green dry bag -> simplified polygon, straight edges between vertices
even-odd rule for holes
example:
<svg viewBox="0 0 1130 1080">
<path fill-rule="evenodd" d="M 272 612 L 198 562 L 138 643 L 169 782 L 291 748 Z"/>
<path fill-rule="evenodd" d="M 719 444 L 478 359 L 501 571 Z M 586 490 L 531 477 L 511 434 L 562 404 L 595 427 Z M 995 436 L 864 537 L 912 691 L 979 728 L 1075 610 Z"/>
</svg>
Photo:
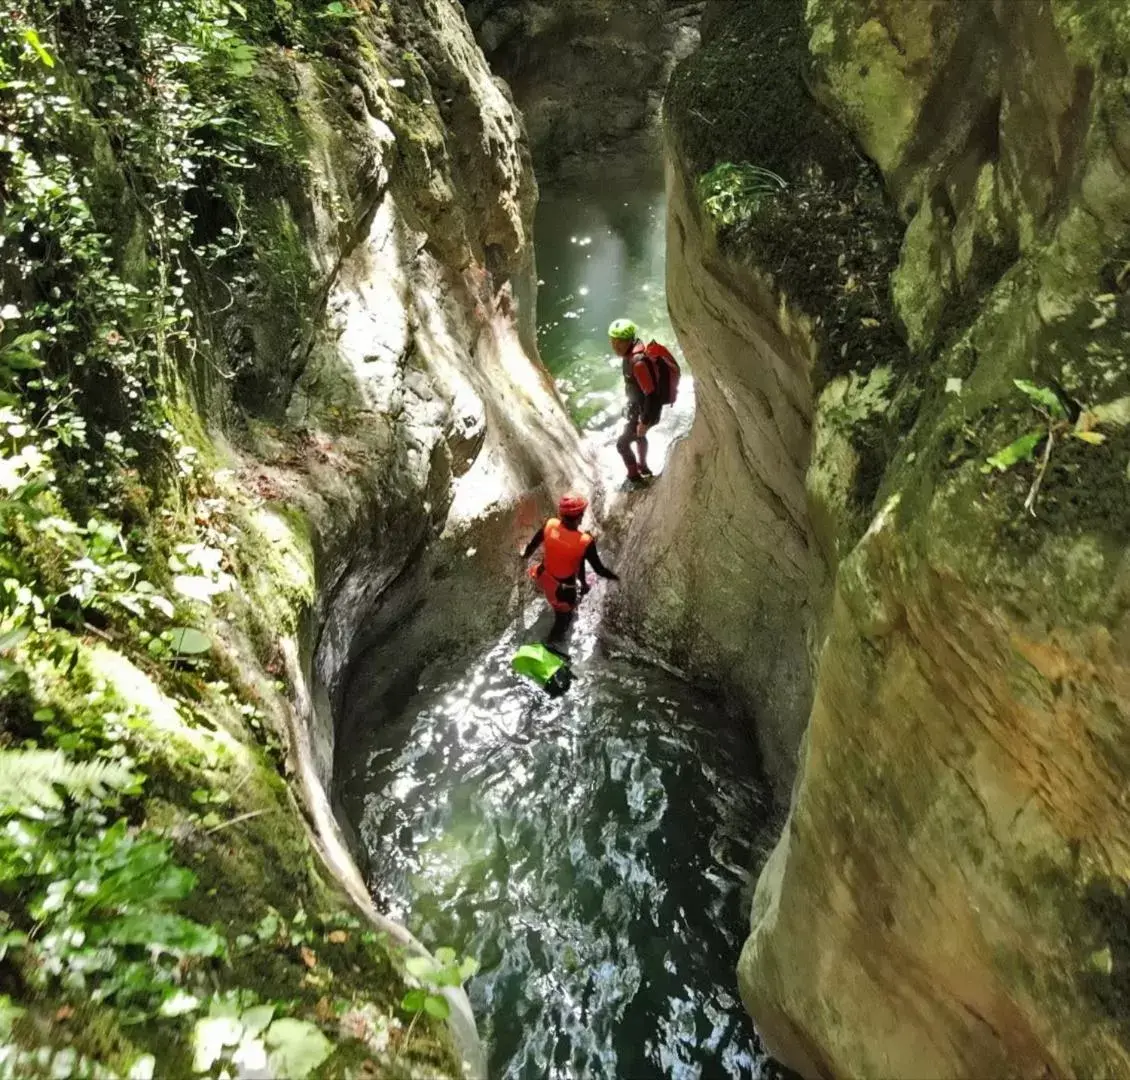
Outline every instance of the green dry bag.
<svg viewBox="0 0 1130 1080">
<path fill-rule="evenodd" d="M 571 672 L 565 660 L 544 645 L 540 644 L 522 645 L 512 659 L 511 666 L 514 671 L 531 679 L 536 682 L 552 694 L 564 693 L 571 681 Z"/>
</svg>

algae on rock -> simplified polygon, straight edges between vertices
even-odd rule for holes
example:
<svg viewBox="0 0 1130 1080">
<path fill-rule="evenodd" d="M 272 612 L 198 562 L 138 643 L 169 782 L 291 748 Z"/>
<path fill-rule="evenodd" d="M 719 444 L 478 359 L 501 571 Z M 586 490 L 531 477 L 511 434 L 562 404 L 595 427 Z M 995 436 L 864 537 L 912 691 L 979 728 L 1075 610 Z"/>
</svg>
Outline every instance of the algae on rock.
<svg viewBox="0 0 1130 1080">
<path fill-rule="evenodd" d="M 787 683 L 771 669 L 745 678 L 745 701 L 770 705 L 758 731 L 779 763 L 800 748 L 788 822 L 759 882 L 739 974 L 743 995 L 771 1052 L 807 1076 L 1121 1075 L 1130 1063 L 1130 1020 L 1124 992 L 1126 725 L 1130 714 L 1130 522 L 1126 510 L 1130 445 L 1119 402 L 1128 393 L 1125 255 L 1130 238 L 1126 21 L 1117 7 L 1060 1 L 1042 5 L 906 4 L 812 0 L 803 26 L 801 4 L 710 5 L 700 52 L 675 72 L 667 104 L 671 206 L 669 293 L 679 338 L 695 370 L 698 413 L 690 440 L 678 448 L 656 493 L 665 505 L 641 510 L 635 586 L 658 598 L 670 573 L 648 575 L 693 550 L 700 576 L 675 617 L 632 615 L 660 648 L 707 672 L 731 672 L 743 648 L 772 658 L 810 610 L 814 699 L 806 730 L 780 722 L 781 687 L 805 686 L 795 643 Z M 795 198 L 765 202 L 745 225 L 715 238 L 692 196 L 695 179 L 718 161 L 749 162 L 781 173 Z M 880 259 L 867 311 L 849 306 L 851 274 L 819 254 L 840 234 L 835 213 L 817 213 L 820 189 L 859 207 L 882 253 L 903 242 L 898 264 Z M 1046 453 L 989 475 L 985 459 L 1041 421 L 1015 379 L 1049 389 L 1067 413 Z M 882 170 L 878 190 L 842 149 L 853 136 Z M 797 243 L 783 246 L 772 227 L 803 208 Z M 845 127 L 838 135 L 805 92 L 800 71 L 820 104 Z M 794 432 L 787 455 L 763 434 Z M 737 508 L 737 521 L 721 525 L 719 498 Z M 780 524 L 789 521 L 803 542 L 785 542 Z M 773 562 L 796 548 L 790 575 Z M 780 56 L 791 66 L 773 81 Z"/>
<path fill-rule="evenodd" d="M 215 6 L 142 4 L 125 20 L 113 5 L 21 4 L 0 40 L 0 98 L 15 124 L 1 151 L 7 189 L 0 285 L 0 358 L 7 373 L 3 428 L 5 590 L 0 754 L 24 745 L 61 748 L 76 761 L 126 758 L 143 780 L 84 800 L 68 819 L 48 823 L 63 866 L 110 839 L 159 862 L 174 888 L 134 900 L 173 961 L 146 965 L 138 930 L 119 930 L 110 977 L 104 959 L 64 979 L 51 950 L 105 942 L 115 912 L 88 905 L 74 936 L 39 935 L 48 864 L 31 870 L 18 854 L 22 807 L 5 805 L 6 902 L 0 933 L 5 995 L 0 1001 L 0 1053 L 28 1065 L 182 1074 L 202 1069 L 290 1049 L 322 1075 L 458 1075 L 482 1071 L 473 1020 L 463 993 L 450 993 L 451 1027 L 400 1010 L 413 938 L 375 913 L 329 801 L 335 738 L 332 705 L 369 619 L 391 582 L 410 580 L 438 538 L 478 529 L 509 538 L 516 511 L 584 468 L 569 421 L 527 350 L 534 316 L 516 300 L 529 286 L 534 184 L 518 115 L 488 70 L 460 8 L 450 0 L 388 0 L 375 9 L 303 4 Z M 485 630 L 502 612 L 480 608 L 452 621 L 452 636 Z M 121 977 L 149 970 L 127 1009 Z M 451 543 L 437 545 L 426 572 L 453 560 Z"/>
</svg>

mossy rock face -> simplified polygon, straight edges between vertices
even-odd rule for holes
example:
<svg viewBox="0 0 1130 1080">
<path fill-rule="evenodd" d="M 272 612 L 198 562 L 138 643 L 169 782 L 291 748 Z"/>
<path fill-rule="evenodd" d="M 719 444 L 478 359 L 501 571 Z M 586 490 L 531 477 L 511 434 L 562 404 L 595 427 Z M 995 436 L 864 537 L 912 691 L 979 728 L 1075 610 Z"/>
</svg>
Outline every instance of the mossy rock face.
<svg viewBox="0 0 1130 1080">
<path fill-rule="evenodd" d="M 824 389 L 818 402 L 813 434 L 812 456 L 805 479 L 811 525 L 829 564 L 834 566 L 853 547 L 869 523 L 853 496 L 864 480 L 860 471 L 874 463 L 864 461 L 856 447 L 858 433 L 882 418 L 889 408 L 892 374 L 890 367 L 876 367 L 864 377 L 854 373 L 833 379 Z"/>
<path fill-rule="evenodd" d="M 880 3 L 869 10 L 843 0 L 815 0 L 806 6 L 810 68 L 823 101 L 856 133 L 865 151 L 888 176 L 896 174 L 929 121 L 924 115 L 930 107 L 938 71 L 949 63 L 958 47 L 963 21 L 957 8 L 945 0 L 932 0 L 913 6 Z M 971 12 L 967 17 L 986 27 L 987 20 Z M 938 131 L 939 139 L 950 137 L 950 130 Z"/>
<path fill-rule="evenodd" d="M 891 282 L 894 303 L 906 332 L 910 348 L 920 349 L 930 341 L 941 317 L 943 307 L 953 288 L 954 268 L 948 260 L 950 253 L 939 241 L 940 226 L 933 205 L 928 203 L 918 211 L 907 229 L 898 266 Z"/>
<path fill-rule="evenodd" d="M 799 33 L 800 8 L 714 7 L 700 53 L 676 72 L 667 103 L 678 179 L 689 186 L 720 161 L 774 169 L 791 187 L 717 230 L 708 273 L 695 276 L 696 305 L 676 306 L 691 229 L 680 230 L 668 258 L 678 327 L 691 339 L 715 342 L 770 321 L 779 333 L 800 314 L 813 326 L 810 456 L 796 455 L 796 474 L 805 478 L 810 546 L 836 574 L 831 597 L 821 602 L 814 703 L 803 742 L 789 823 L 760 881 L 739 973 L 743 994 L 771 1051 L 809 1075 L 1119 1075 L 1130 1066 L 1121 914 L 1125 901 L 1125 737 L 1130 715 L 1130 571 L 1127 253 L 1130 248 L 1127 85 L 1130 43 L 1122 9 L 1107 5 L 857 4 L 811 0 Z M 782 368 L 763 330 L 742 367 L 713 347 L 697 355 L 707 374 L 691 448 L 713 464 L 730 494 L 772 478 L 778 494 L 790 486 L 763 452 L 738 465 L 712 438 L 735 415 L 755 415 L 760 374 Z M 823 186 L 879 221 L 880 301 L 839 322 L 846 278 L 821 252 L 841 231 L 813 194 Z M 875 187 L 845 183 L 853 168 L 849 135 L 878 163 Z M 665 506 L 676 505 L 686 449 L 666 469 Z M 736 582 L 761 556 L 726 545 Z M 797 264 L 791 267 L 773 229 L 799 238 Z M 813 112 L 803 79 L 841 129 Z M 758 517 L 761 529 L 775 527 L 781 508 Z M 1002 450 L 1033 433 L 1014 461 Z M 746 311 L 738 313 L 731 294 L 745 285 Z M 769 589 L 752 582 L 751 609 Z M 710 223 L 710 206 L 699 200 L 699 223 Z M 789 60 L 775 80 L 775 55 Z"/>
<path fill-rule="evenodd" d="M 337 692 L 390 583 L 465 573 L 506 588 L 518 504 L 585 472 L 568 418 L 522 344 L 517 296 L 531 296 L 531 228 L 536 190 L 518 115 L 489 70 L 453 0 L 390 0 L 365 6 L 292 3 L 235 5 L 221 25 L 196 5 L 142 7 L 87 34 L 86 7 L 40 24 L 50 68 L 21 31 L 15 47 L 82 102 L 121 94 L 118 67 L 105 79 L 105 60 L 122 56 L 135 93 L 118 124 L 87 108 L 71 126 L 33 131 L 36 152 L 68 152 L 90 175 L 90 225 L 122 292 L 176 297 L 176 331 L 165 338 L 136 327 L 137 377 L 152 446 L 124 424 L 138 413 L 111 377 L 95 395 L 80 385 L 91 459 L 128 445 L 134 466 L 88 461 L 64 444 L 48 491 L 21 491 L 28 512 L 5 518 L 4 561 L 26 580 L 29 636 L 5 635 L 0 671 L 0 762 L 19 750 L 66 754 L 64 780 L 109 765 L 114 783 L 88 793 L 100 806 L 52 819 L 50 844 L 65 863 L 113 824 L 112 840 L 165 868 L 175 888 L 134 899 L 152 926 L 186 934 L 191 947 L 149 953 L 133 938 L 77 980 L 67 964 L 47 963 L 37 900 L 56 862 L 6 877 L 0 927 L 0 1051 L 42 1056 L 61 1075 L 70 1059 L 118 1074 L 192 1075 L 195 1021 L 207 1010 L 266 1010 L 326 1056 L 315 1075 L 459 1076 L 482 1071 L 466 994 L 449 990 L 450 1023 L 403 1011 L 404 957 L 423 948 L 375 911 L 330 806 Z M 181 166 L 190 182 L 158 189 L 121 131 L 146 147 L 166 108 L 196 125 L 173 161 L 161 142 L 155 171 Z M 8 288 L 19 288 L 19 321 L 63 269 L 48 253 L 20 281 L 0 267 L 3 349 L 14 336 Z M 186 995 L 162 1013 L 162 985 L 145 987 L 140 1015 L 107 982 L 144 972 Z M 505 618 L 501 603 L 461 610 L 448 629 L 461 644 Z M 74 321 L 75 352 L 135 332 Z M 154 225 L 156 205 L 185 223 L 185 247 L 174 252 Z M 481 537 L 493 557 L 469 567 L 457 538 Z M 92 943 L 122 911 L 104 909 L 85 932 Z M 173 59 L 176 93 L 149 67 Z M 177 35 L 188 25 L 212 34 L 189 48 Z M 231 131 L 230 159 L 202 151 Z M 144 778 L 124 786 L 122 758 Z M 394 661 L 408 668 L 419 659 L 402 648 Z M 65 127 L 79 148 L 50 141 Z"/>
<path fill-rule="evenodd" d="M 101 874 L 117 873 L 120 909 L 136 919 L 188 919 L 223 943 L 222 960 L 184 956 L 175 979 L 150 975 L 154 990 L 139 985 L 128 995 L 82 997 L 25 967 L 20 952 L 9 953 L 4 991 L 12 994 L 25 978 L 39 990 L 14 996 L 25 1010 L 14 1028 L 14 1047 L 37 1046 L 61 1068 L 66 1056 L 78 1055 L 124 1076 L 147 1055 L 162 1075 L 192 1075 L 196 1025 L 213 1000 L 239 1000 L 244 1008 L 269 1005 L 275 1016 L 314 1025 L 332 1035 L 331 1052 L 317 1076 L 346 1076 L 366 1062 L 390 1076 L 461 1074 L 444 1028 L 427 1019 L 410 1041 L 396 1016 L 404 985 L 402 948 L 361 916 L 348 892 L 332 879 L 310 845 L 310 837 L 281 769 L 283 752 L 272 724 L 284 704 L 257 696 L 251 686 L 224 684 L 203 660 L 189 671 L 134 658 L 104 644 L 78 646 L 66 681 L 38 649 L 25 656 L 30 679 L 22 690 L 6 687 L 0 747 L 9 748 L 14 737 L 45 747 L 60 746 L 76 758 L 108 754 L 144 776 L 142 792 L 116 806 L 102 826 L 123 818 L 135 843 L 164 846 L 180 874 L 189 874 L 196 885 L 178 901 L 150 910 L 129 892 L 132 874 L 154 874 L 153 858 L 135 868 L 127 861 L 87 867 L 92 891 Z M 386 1025 L 383 1051 L 349 1025 L 360 1012 Z M 182 1012 L 145 1012 L 145 993 L 162 994 L 184 1002 Z M 64 868 L 69 857 L 61 830 L 41 857 Z M 6 929 L 24 929 L 22 896 L 7 904 Z M 145 949 L 118 948 L 117 970 L 145 955 Z M 107 912 L 85 924 L 88 935 L 112 920 Z M 155 971 L 169 971 L 158 951 L 148 958 Z M 73 647 L 61 636 L 46 646 Z M 76 968 L 93 956 L 76 952 Z M 71 826 L 70 835 L 83 838 L 82 826 Z"/>
</svg>

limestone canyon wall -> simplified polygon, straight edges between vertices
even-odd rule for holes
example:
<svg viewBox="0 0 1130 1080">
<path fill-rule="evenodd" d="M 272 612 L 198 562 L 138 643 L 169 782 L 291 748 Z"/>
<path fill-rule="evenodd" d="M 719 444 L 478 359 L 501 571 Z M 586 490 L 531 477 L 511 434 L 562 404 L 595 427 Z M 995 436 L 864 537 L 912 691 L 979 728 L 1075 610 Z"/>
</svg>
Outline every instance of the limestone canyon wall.
<svg viewBox="0 0 1130 1080">
<path fill-rule="evenodd" d="M 370 26 L 365 48 L 343 51 L 334 81 L 298 62 L 289 77 L 310 92 L 302 116 L 313 170 L 309 188 L 276 201 L 286 231 L 298 236 L 311 267 L 308 290 L 294 310 L 237 301 L 217 336 L 250 346 L 231 404 L 218 400 L 246 485 L 287 506 L 289 526 L 310 547 L 315 599 L 296 641 L 284 645 L 303 691 L 298 702 L 307 722 L 298 729 L 313 799 L 331 784 L 335 738 L 332 715 L 350 659 L 397 620 L 373 618 L 390 586 L 413 580 L 429 550 L 429 574 L 496 582 L 498 601 L 456 605 L 426 639 L 429 653 L 463 644 L 466 637 L 504 618 L 511 568 L 501 561 L 535 512 L 528 500 L 555 491 L 584 471 L 575 435 L 548 379 L 531 353 L 534 311 L 517 303 L 517 293 L 532 294 L 532 220 L 537 191 L 521 124 L 505 87 L 492 76 L 458 4 L 445 0 L 393 1 Z M 424 659 L 402 639 L 397 664 L 404 672 Z M 283 366 L 275 349 L 282 338 L 291 350 Z"/>
<path fill-rule="evenodd" d="M 133 503 L 82 489 L 84 473 L 70 469 L 76 505 L 99 502 L 107 536 L 139 562 L 128 571 L 164 592 L 182 551 L 204 552 L 217 578 L 185 577 L 198 589 L 153 612 L 134 602 L 128 632 L 96 630 L 97 648 L 76 636 L 70 668 L 44 665 L 45 694 L 79 696 L 97 661 L 130 719 L 105 737 L 144 761 L 151 780 L 130 810 L 130 821 L 157 827 L 201 873 L 204 916 L 233 941 L 202 993 L 244 992 L 255 958 L 234 940 L 263 920 L 358 908 L 387 933 L 336 957 L 321 949 L 317 985 L 357 986 L 387 1033 L 403 994 L 402 948 L 420 951 L 405 930 L 376 915 L 330 803 L 337 703 L 351 658 L 376 636 L 394 639 L 399 673 L 504 621 L 516 547 L 544 502 L 586 472 L 575 433 L 533 351 L 532 246 L 536 186 L 521 121 L 505 86 L 494 78 L 455 0 L 388 0 L 378 5 L 236 5 L 222 21 L 211 6 L 140 6 L 134 14 L 96 3 L 47 15 L 15 5 L 16 48 L 4 51 L 52 107 L 52 119 L 5 142 L 5 197 L 27 173 L 46 192 L 37 160 L 73 167 L 75 223 L 90 222 L 84 257 L 104 268 L 91 275 L 47 234 L 23 264 L 6 253 L 0 267 L 5 350 L 17 319 L 49 313 L 64 281 L 81 301 L 108 289 L 161 304 L 156 349 L 139 327 L 75 317 L 65 330 L 92 355 L 129 339 L 132 398 L 150 397 L 163 425 L 130 476 Z M 466 1065 L 461 1070 L 441 1025 L 423 1017 L 412 1039 L 375 1048 L 365 1070 L 479 1076 L 484 1068 L 466 995 L 453 990 L 451 1024 Z M 108 1006 L 54 1030 L 74 1062 L 71 1033 L 89 1035 L 95 1071 L 128 1072 L 137 1015 Z M 477 582 L 416 637 L 404 633 L 393 597 L 424 575 L 455 597 L 465 578 Z M 64 355 L 88 427 L 114 468 L 114 370 L 88 393 Z M 191 1061 L 193 1016 L 178 1014 L 159 1029 L 159 1074 Z M 178 653 L 155 651 L 175 616 L 204 642 L 187 672 Z M 218 840 L 201 827 L 198 793 L 218 791 L 233 813 Z M 268 993 L 287 998 L 304 974 L 301 964 L 281 975 L 262 961 Z M 136 165 L 153 140 L 158 179 Z M 318 1010 L 317 1021 L 343 1043 L 349 1039 Z M 183 247 L 168 242 L 167 221 L 183 229 Z"/>
<path fill-rule="evenodd" d="M 505 620 L 513 569 L 505 560 L 542 502 L 585 471 L 572 427 L 532 350 L 534 311 L 517 297 L 532 296 L 534 181 L 526 139 L 506 87 L 492 76 L 458 5 L 448 0 L 393 0 L 364 31 L 369 43 L 342 51 L 337 81 L 297 64 L 293 79 L 311 93 L 302 114 L 311 146 L 313 181 L 303 194 L 280 201 L 279 214 L 299 236 L 313 267 L 307 303 L 293 314 L 290 362 L 281 373 L 271 347 L 292 316 L 237 304 L 223 331 L 227 339 L 254 341 L 253 372 L 229 429 L 244 483 L 285 506 L 289 529 L 308 544 L 311 606 L 302 611 L 295 638 L 280 637 L 281 658 L 293 677 L 295 764 L 329 859 L 358 897 L 362 893 L 343 819 L 332 811 L 333 760 L 346 733 L 334 730 L 349 664 L 360 650 L 388 636 L 399 676 Z M 444 596 L 460 596 L 459 581 L 474 580 L 473 602 L 447 604 L 442 618 L 404 626 L 404 589 L 445 577 Z M 452 1020 L 459 1043 L 476 1074 L 482 1069 L 469 1008 L 461 996 Z M 264 418 L 263 401 L 278 403 Z"/>
<path fill-rule="evenodd" d="M 653 158 L 658 173 L 656 129 L 664 90 L 674 64 L 692 52 L 698 41 L 697 23 L 704 4 L 696 0 L 465 0 L 467 15 L 494 72 L 507 80 L 523 113 L 539 178 L 569 178 L 599 170 L 637 177 L 643 159 Z"/>
<path fill-rule="evenodd" d="M 1126 775 L 1130 688 L 1130 385 L 1126 255 L 1130 239 L 1130 22 L 1115 4 L 814 1 L 800 4 L 711 5 L 702 50 L 675 73 L 668 105 L 672 204 L 670 303 L 700 391 L 699 418 L 640 519 L 643 556 L 631 582 L 669 655 L 707 671 L 719 660 L 730 687 L 758 711 L 769 758 L 799 758 L 789 820 L 759 882 L 740 974 L 743 994 L 772 1052 L 808 1076 L 1123 1075 L 1130 1066 Z M 767 165 L 788 181 L 788 190 L 727 223 L 704 208 L 698 177 L 722 161 Z M 799 634 L 796 621 L 811 613 L 813 702 L 804 739 L 781 706 L 806 692 Z M 682 588 L 676 566 L 694 556 L 702 570 L 694 588 Z"/>
</svg>

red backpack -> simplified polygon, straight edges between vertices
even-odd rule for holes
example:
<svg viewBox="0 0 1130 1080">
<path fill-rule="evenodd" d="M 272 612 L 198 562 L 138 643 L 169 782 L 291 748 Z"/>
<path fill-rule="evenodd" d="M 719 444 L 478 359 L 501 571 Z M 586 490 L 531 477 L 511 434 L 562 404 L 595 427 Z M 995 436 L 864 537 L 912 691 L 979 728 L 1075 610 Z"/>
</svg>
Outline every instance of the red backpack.
<svg viewBox="0 0 1130 1080">
<path fill-rule="evenodd" d="M 666 405 L 675 404 L 681 372 L 680 366 L 670 351 L 664 345 L 652 340 L 643 350 L 650 364 L 652 372 L 662 403 Z"/>
</svg>

